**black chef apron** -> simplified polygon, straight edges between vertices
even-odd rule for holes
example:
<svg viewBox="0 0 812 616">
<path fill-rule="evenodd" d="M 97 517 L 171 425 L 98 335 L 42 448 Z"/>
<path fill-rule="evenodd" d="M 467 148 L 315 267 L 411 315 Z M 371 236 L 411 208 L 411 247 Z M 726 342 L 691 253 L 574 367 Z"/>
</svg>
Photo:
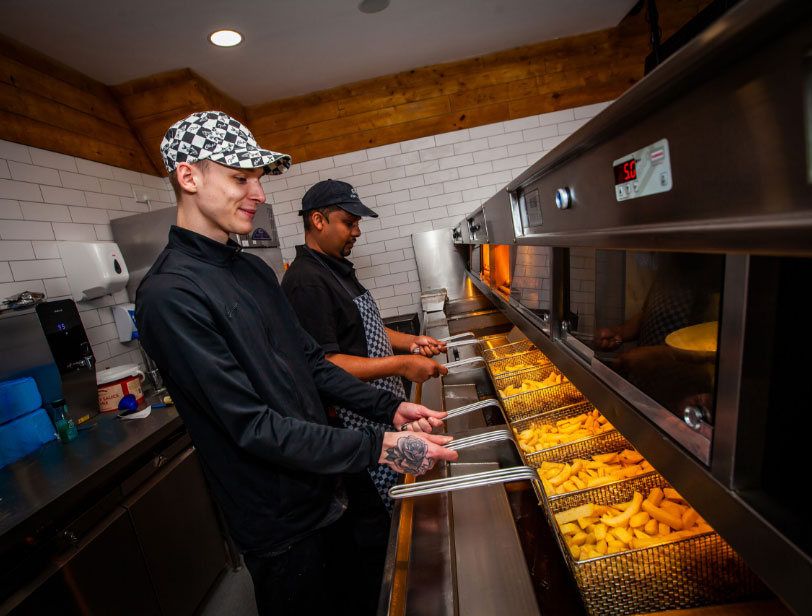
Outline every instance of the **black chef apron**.
<svg viewBox="0 0 812 616">
<path fill-rule="evenodd" d="M 373 358 L 392 356 L 394 351 L 388 336 L 377 305 L 368 289 L 361 295 L 355 295 L 355 290 L 330 267 L 310 248 L 316 258 L 335 278 L 353 301 L 361 314 L 366 340 L 368 357 Z M 388 493 L 389 488 L 397 484 L 397 473 L 384 463 L 367 469 L 380 497 L 391 515 L 393 508 L 393 502 Z M 336 407 L 336 412 L 346 428 L 358 430 L 365 425 L 379 425 L 390 431 L 394 429 L 391 425 L 378 424 L 354 412 L 342 407 Z M 387 391 L 405 401 L 406 396 L 402 381 L 399 376 L 389 376 L 372 381 L 369 383 L 379 389 Z"/>
</svg>

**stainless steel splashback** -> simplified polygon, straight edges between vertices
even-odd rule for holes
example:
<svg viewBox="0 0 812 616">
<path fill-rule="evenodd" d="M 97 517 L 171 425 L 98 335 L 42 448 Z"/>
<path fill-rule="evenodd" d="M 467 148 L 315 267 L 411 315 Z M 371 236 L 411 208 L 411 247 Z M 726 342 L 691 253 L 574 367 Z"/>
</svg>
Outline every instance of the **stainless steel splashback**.
<svg viewBox="0 0 812 616">
<path fill-rule="evenodd" d="M 160 253 L 166 245 L 169 228 L 177 221 L 177 206 L 143 214 L 115 219 L 111 223 L 114 240 L 118 244 L 128 268 L 130 275 L 127 287 L 129 297 L 134 300 L 136 291 L 141 281 Z"/>
<path fill-rule="evenodd" d="M 467 246 L 459 247 L 453 242 L 451 229 L 442 229 L 412 234 L 412 240 L 418 269 L 421 291 L 425 291 L 446 288 L 448 300 L 460 299 L 471 294 L 472 288 L 466 277 L 466 266 L 463 254 L 468 250 Z"/>
<path fill-rule="evenodd" d="M 167 243 L 167 239 L 170 228 L 177 220 L 177 207 L 171 207 L 152 212 L 111 220 L 113 236 L 121 251 L 128 268 L 130 275 L 127 287 L 129 297 L 134 300 L 136 291 L 141 281 Z M 250 248 L 251 253 L 263 259 L 274 271 L 280 281 L 284 272 L 284 268 L 280 248 Z"/>
</svg>

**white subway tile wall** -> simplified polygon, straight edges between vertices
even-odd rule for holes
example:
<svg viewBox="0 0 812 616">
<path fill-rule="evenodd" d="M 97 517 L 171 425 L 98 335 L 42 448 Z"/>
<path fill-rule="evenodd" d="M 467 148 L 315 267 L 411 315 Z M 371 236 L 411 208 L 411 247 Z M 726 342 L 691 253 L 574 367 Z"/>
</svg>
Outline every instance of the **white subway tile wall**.
<svg viewBox="0 0 812 616">
<path fill-rule="evenodd" d="M 70 290 L 57 245 L 62 240 L 95 241 L 113 241 L 110 219 L 174 205 L 175 199 L 167 180 L 53 152 L 0 140 L 0 300 L 26 290 L 46 293 L 48 299 L 70 298 Z M 110 306 L 130 302 L 126 289 L 112 296 L 77 304 L 100 369 L 130 363 L 143 363 L 136 343 L 119 343 Z"/>
<path fill-rule="evenodd" d="M 411 233 L 451 227 L 606 106 L 608 102 L 432 136 L 296 164 L 284 175 L 266 177 L 263 182 L 268 202 L 272 202 L 284 260 L 291 262 L 295 255 L 294 246 L 303 242 L 303 228 L 298 213 L 302 196 L 313 183 L 330 177 L 353 183 L 365 203 L 377 211 L 380 218 L 363 222 L 361 235 L 351 257 L 356 266 L 359 279 L 373 293 L 384 317 L 417 312 L 420 291 Z M 0 140 L 0 299 L 25 290 L 44 292 L 52 300 L 70 296 L 57 246 L 58 241 L 112 241 L 110 219 L 172 206 L 176 201 L 167 180 L 87 160 Z M 142 362 L 136 343 L 118 343 L 110 307 L 131 301 L 125 289 L 112 296 L 78 304 L 81 315 L 100 367 Z"/>
<path fill-rule="evenodd" d="M 511 283 L 511 296 L 517 299 L 525 306 L 533 310 L 551 310 L 551 300 L 552 280 L 550 271 L 552 250 L 550 247 L 522 245 L 517 247 L 516 262 Z"/>
<path fill-rule="evenodd" d="M 303 243 L 303 228 L 298 212 L 304 192 L 316 181 L 332 178 L 353 184 L 364 202 L 379 214 L 379 219 L 364 220 L 361 226 L 362 234 L 349 258 L 354 262 L 360 282 L 372 292 L 385 318 L 419 311 L 420 291 L 411 233 L 455 226 L 464 215 L 476 208 L 609 104 L 601 103 L 422 138 L 293 165 L 287 174 L 262 179 L 268 202 L 272 203 L 284 261 L 290 263 L 295 256 L 295 245 Z M 274 150 L 274 144 L 270 142 L 263 145 Z"/>
<path fill-rule="evenodd" d="M 596 299 L 595 289 L 596 253 L 595 249 L 587 247 L 573 247 L 570 251 L 570 307 L 573 312 L 578 315 L 578 330 L 586 334 L 593 334 L 596 329 L 595 303 Z"/>
</svg>

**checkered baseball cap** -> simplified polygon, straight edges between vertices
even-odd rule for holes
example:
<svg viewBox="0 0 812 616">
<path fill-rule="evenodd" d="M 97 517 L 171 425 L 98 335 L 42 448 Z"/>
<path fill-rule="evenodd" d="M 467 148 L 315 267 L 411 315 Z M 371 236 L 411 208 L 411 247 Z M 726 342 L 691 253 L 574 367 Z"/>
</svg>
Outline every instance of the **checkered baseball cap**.
<svg viewBox="0 0 812 616">
<path fill-rule="evenodd" d="M 160 148 L 165 166 L 169 173 L 173 172 L 179 162 L 195 163 L 205 158 L 232 168 L 253 168 L 264 167 L 265 173 L 278 175 L 287 170 L 292 162 L 290 156 L 260 148 L 252 133 L 243 124 L 224 113 L 219 111 L 207 111 L 194 113 L 172 125 L 161 142 Z"/>
</svg>

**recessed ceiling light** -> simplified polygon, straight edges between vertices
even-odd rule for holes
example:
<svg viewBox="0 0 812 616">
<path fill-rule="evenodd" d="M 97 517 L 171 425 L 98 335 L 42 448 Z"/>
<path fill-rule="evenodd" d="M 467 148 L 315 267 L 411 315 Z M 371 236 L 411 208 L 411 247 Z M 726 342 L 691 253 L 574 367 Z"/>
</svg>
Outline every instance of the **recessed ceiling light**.
<svg viewBox="0 0 812 616">
<path fill-rule="evenodd" d="M 243 39 L 242 35 L 238 32 L 231 30 L 219 30 L 209 35 L 210 42 L 217 46 L 224 47 L 232 47 L 241 43 Z"/>
<path fill-rule="evenodd" d="M 366 13 L 375 13 L 383 10 L 389 6 L 390 0 L 361 0 L 358 5 L 359 11 Z"/>
</svg>

